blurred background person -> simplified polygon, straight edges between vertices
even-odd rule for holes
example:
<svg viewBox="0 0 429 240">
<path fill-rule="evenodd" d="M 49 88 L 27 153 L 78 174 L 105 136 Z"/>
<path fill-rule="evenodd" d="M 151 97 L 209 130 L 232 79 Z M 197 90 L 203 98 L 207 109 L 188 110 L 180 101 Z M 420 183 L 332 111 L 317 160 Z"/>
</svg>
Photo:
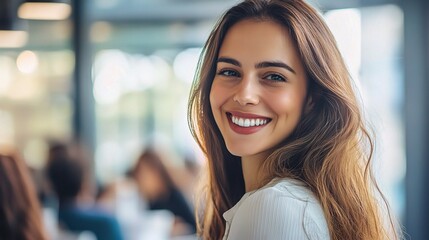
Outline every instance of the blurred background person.
<svg viewBox="0 0 429 240">
<path fill-rule="evenodd" d="M 193 211 L 186 200 L 183 194 L 175 184 L 172 179 L 164 164 L 160 154 L 153 148 L 149 147 L 140 155 L 131 173 L 132 178 L 135 180 L 139 191 L 141 195 L 145 200 L 150 210 L 160 210 L 164 209 L 169 211 L 174 214 L 175 218 L 172 233 L 172 235 L 182 235 L 195 233 L 196 229 L 196 225 Z"/>
<path fill-rule="evenodd" d="M 32 239 L 43 240 L 47 239 L 47 235 L 45 231 L 39 202 L 36 194 L 35 187 L 32 183 L 29 171 L 23 160 L 17 153 L 0 148 L 0 239 L 15 240 L 28 240 Z"/>
<path fill-rule="evenodd" d="M 52 188 L 59 202 L 58 217 L 60 225 L 66 230 L 79 233 L 79 232 L 88 231 L 92 232 L 98 240 L 123 240 L 123 235 L 119 223 L 114 217 L 90 201 L 85 201 L 88 197 L 81 198 L 82 191 L 86 181 L 83 161 L 75 156 L 66 146 L 62 146 L 59 151 L 52 151 L 49 157 L 46 168 L 46 172 Z"/>
<path fill-rule="evenodd" d="M 96 195 L 98 188 L 95 178 L 91 162 L 91 158 L 89 153 L 85 145 L 81 144 L 78 140 L 74 141 L 60 141 L 51 141 L 47 154 L 46 166 L 53 160 L 64 157 L 64 156 L 69 157 L 77 161 L 83 171 L 82 181 L 82 185 L 78 197 L 80 202 L 87 204 L 91 204 L 95 202 Z M 48 194 L 52 194 L 53 189 L 48 189 Z M 49 174 L 45 173 L 46 177 Z M 49 179 L 46 180 L 49 182 Z"/>
</svg>

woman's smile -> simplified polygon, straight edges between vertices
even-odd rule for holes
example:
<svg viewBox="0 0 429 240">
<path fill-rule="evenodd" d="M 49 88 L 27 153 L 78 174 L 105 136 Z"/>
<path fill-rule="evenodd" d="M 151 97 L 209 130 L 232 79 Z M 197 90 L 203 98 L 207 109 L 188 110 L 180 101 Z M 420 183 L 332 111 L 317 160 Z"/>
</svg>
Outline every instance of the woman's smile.
<svg viewBox="0 0 429 240">
<path fill-rule="evenodd" d="M 233 112 L 226 112 L 226 116 L 228 119 L 232 130 L 239 134 L 250 134 L 254 133 L 258 131 L 267 125 L 271 120 L 271 118 L 268 118 L 260 115 L 249 113 L 243 113 L 235 111 Z"/>
</svg>

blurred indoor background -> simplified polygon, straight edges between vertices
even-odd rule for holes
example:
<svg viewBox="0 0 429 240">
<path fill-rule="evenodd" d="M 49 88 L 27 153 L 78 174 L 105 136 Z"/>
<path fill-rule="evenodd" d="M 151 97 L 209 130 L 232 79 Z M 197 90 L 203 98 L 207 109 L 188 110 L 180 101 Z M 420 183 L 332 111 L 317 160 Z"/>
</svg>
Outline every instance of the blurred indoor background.
<svg viewBox="0 0 429 240">
<path fill-rule="evenodd" d="M 69 142 L 78 140 L 88 153 L 89 165 L 96 186 L 102 188 L 123 178 L 135 164 L 142 150 L 149 146 L 156 146 L 165 156 L 164 164 L 174 173 L 200 168 L 204 161 L 187 127 L 187 100 L 201 48 L 216 20 L 224 10 L 235 4 L 237 0 L 103 0 L 37 1 L 62 3 L 49 11 L 46 5 L 28 5 L 35 0 L 0 0 L 0 144 L 12 145 L 20 150 L 29 166 L 36 171 L 44 169 L 52 142 Z M 425 239 L 429 234 L 429 180 L 428 176 L 429 146 L 428 141 L 429 127 L 429 0 L 311 0 L 312 4 L 321 11 L 334 34 L 352 75 L 360 89 L 368 118 L 376 132 L 375 174 L 396 215 L 404 226 L 407 239 Z M 192 179 L 173 175 L 172 177 L 192 206 Z"/>
</svg>

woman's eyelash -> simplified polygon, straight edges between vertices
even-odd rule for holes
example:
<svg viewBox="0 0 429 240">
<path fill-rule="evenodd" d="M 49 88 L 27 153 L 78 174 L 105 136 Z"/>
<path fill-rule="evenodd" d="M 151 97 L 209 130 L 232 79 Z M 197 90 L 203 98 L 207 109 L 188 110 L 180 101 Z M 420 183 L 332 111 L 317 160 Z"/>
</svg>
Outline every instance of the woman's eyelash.
<svg viewBox="0 0 429 240">
<path fill-rule="evenodd" d="M 235 77 L 239 76 L 239 73 L 237 71 L 229 69 L 225 69 L 218 71 L 217 75 L 218 74 L 219 75 L 228 76 Z"/>
<path fill-rule="evenodd" d="M 238 71 L 230 69 L 223 69 L 219 71 L 218 70 L 217 75 L 219 75 L 227 77 L 240 77 L 240 73 Z M 270 81 L 279 82 L 286 82 L 287 80 L 285 77 L 280 74 L 270 73 L 272 74 L 268 74 L 264 77 L 262 78 Z"/>
<path fill-rule="evenodd" d="M 268 80 L 283 82 L 287 81 L 286 80 L 286 78 L 279 74 L 270 74 L 264 77 L 264 78 Z"/>
</svg>

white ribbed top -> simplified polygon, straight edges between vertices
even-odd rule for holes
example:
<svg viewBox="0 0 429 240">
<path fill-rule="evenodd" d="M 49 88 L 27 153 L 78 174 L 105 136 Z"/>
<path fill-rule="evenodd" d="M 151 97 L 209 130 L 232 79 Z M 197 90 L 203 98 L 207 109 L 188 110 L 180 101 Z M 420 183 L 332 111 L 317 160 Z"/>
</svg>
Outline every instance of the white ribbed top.
<svg viewBox="0 0 429 240">
<path fill-rule="evenodd" d="M 275 179 L 265 186 L 257 190 L 246 193 L 236 205 L 224 213 L 223 216 L 226 221 L 226 231 L 223 240 L 266 240 L 287 239 L 296 240 L 307 239 L 314 240 L 329 239 L 329 232 L 322 208 L 313 193 L 300 182 L 295 180 L 287 179 Z"/>
</svg>

